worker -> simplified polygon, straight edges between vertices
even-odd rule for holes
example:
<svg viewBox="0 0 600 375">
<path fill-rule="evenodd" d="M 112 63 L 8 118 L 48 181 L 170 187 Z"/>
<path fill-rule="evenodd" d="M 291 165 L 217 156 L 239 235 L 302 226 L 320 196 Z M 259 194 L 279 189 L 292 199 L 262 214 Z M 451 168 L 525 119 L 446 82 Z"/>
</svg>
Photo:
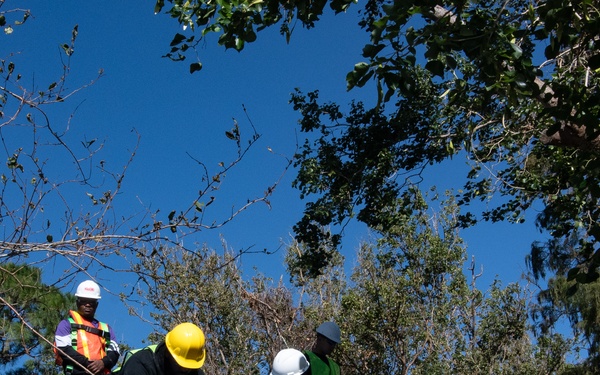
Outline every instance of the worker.
<svg viewBox="0 0 600 375">
<path fill-rule="evenodd" d="M 288 348 L 289 349 L 284 349 L 278 352 L 273 362 L 272 369 L 269 375 L 302 375 L 308 370 L 309 364 L 303 353 L 296 349 Z"/>
<path fill-rule="evenodd" d="M 203 332 L 197 325 L 190 323 L 181 323 L 167 333 L 164 340 L 158 344 L 136 351 L 124 364 L 120 373 L 122 375 L 191 375 L 193 374 L 204 375 L 202 368 L 206 358 L 205 337 Z"/>
<path fill-rule="evenodd" d="M 66 375 L 92 374 L 109 374 L 112 367 L 117 363 L 119 356 L 119 347 L 114 332 L 108 324 L 98 321 L 95 317 L 101 295 L 99 285 L 90 279 L 79 284 L 75 293 L 77 310 L 70 310 L 69 317 L 59 322 L 55 332 L 55 351 L 57 364 L 61 365 Z"/>
<path fill-rule="evenodd" d="M 323 322 L 316 330 L 316 339 L 311 351 L 304 351 L 310 364 L 310 368 L 303 374 L 308 375 L 340 375 L 340 368 L 338 364 L 329 357 L 335 348 L 341 341 L 341 331 L 337 324 L 333 322 Z"/>
</svg>

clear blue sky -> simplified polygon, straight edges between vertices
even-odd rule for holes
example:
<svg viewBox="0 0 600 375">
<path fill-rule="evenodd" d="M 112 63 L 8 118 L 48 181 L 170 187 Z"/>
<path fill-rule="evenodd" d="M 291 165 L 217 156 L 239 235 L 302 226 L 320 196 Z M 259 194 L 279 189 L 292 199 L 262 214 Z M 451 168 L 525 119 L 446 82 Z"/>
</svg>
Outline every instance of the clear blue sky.
<svg viewBox="0 0 600 375">
<path fill-rule="evenodd" d="M 357 14 L 329 15 L 312 30 L 296 29 L 288 46 L 276 28 L 259 33 L 257 42 L 249 45 L 240 53 L 217 46 L 214 36 L 198 50 L 204 69 L 190 76 L 187 62 L 177 64 L 163 57 L 174 34 L 181 31 L 179 25 L 166 15 L 153 15 L 153 1 L 60 1 L 37 0 L 25 2 L 6 1 L 4 9 L 18 6 L 31 8 L 33 18 L 9 36 L 3 35 L 0 57 L 15 61 L 21 71 L 35 73 L 35 83 L 46 88 L 60 73 L 60 44 L 68 42 L 74 25 L 79 24 L 79 33 L 71 65 L 70 87 L 75 88 L 92 80 L 101 68 L 106 74 L 96 83 L 59 106 L 50 108 L 57 127 L 77 108 L 69 136 L 73 143 L 96 138 L 106 143 L 102 154 L 109 167 L 118 168 L 124 164 L 136 142 L 134 127 L 141 135 L 141 143 L 116 204 L 122 214 L 141 211 L 147 206 L 165 212 L 184 209 L 195 199 L 202 171 L 187 153 L 216 171 L 218 162 L 231 160 L 234 145 L 223 133 L 232 127 L 232 118 L 237 118 L 243 134 L 250 134 L 251 128 L 242 110 L 244 104 L 254 125 L 262 137 L 244 162 L 228 175 L 211 214 L 217 219 L 226 217 L 232 206 L 239 207 L 249 198 L 260 196 L 265 188 L 279 177 L 286 162 L 268 151 L 293 156 L 297 137 L 302 137 L 296 124 L 299 116 L 287 102 L 295 86 L 306 92 L 319 88 L 322 98 L 345 104 L 352 98 L 372 99 L 374 92 L 366 90 L 345 91 L 345 76 L 355 63 L 361 61 L 360 52 L 368 36 L 357 27 Z M 303 206 L 298 193 L 290 187 L 295 172 L 289 171 L 271 200 L 271 210 L 264 205 L 255 206 L 221 229 L 203 232 L 192 240 L 220 249 L 219 235 L 235 250 L 249 248 L 274 250 L 291 239 L 292 226 L 300 217 Z M 525 269 L 524 258 L 532 241 L 541 237 L 530 221 L 528 225 L 485 224 L 463 231 L 469 252 L 485 270 L 478 287 L 486 289 L 497 275 L 504 284 L 519 280 Z M 116 298 L 105 295 L 97 316 L 113 325 L 121 339 L 136 347 L 150 330 L 118 309 L 118 315 L 107 306 L 118 303 Z M 282 250 L 273 256 L 249 255 L 242 258 L 244 268 L 250 274 L 253 266 L 277 280 L 284 272 Z M 432 168 L 424 185 L 461 188 L 464 174 L 456 172 L 463 161 Z M 343 249 L 350 269 L 355 248 L 367 233 L 358 227 L 347 231 Z M 113 281 L 109 287 L 118 294 L 119 284 Z M 15 50 L 19 55 L 8 57 Z"/>
</svg>

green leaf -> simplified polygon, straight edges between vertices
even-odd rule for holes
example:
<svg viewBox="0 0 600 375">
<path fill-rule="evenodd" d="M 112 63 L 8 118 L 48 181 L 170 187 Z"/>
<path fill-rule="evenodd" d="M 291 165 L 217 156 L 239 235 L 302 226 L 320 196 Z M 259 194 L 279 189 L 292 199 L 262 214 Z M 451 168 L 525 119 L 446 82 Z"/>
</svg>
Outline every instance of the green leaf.
<svg viewBox="0 0 600 375">
<path fill-rule="evenodd" d="M 569 270 L 567 274 L 567 281 L 570 281 L 576 278 L 579 273 L 580 269 L 581 268 L 575 267 Z"/>
<path fill-rule="evenodd" d="M 455 58 L 451 54 L 447 54 L 449 55 L 446 55 L 446 63 L 450 69 L 456 69 L 457 67 L 457 62 Z"/>
<path fill-rule="evenodd" d="M 392 90 L 396 90 L 400 85 L 402 82 L 402 78 L 400 75 L 391 73 L 387 73 L 382 77 L 384 77 L 384 81 L 387 87 Z"/>
<path fill-rule="evenodd" d="M 369 64 L 364 62 L 360 62 L 354 65 L 354 71 L 358 72 L 356 73 L 361 73 L 363 74 L 368 70 L 369 66 Z"/>
<path fill-rule="evenodd" d="M 558 55 L 559 51 L 559 49 L 552 44 L 554 43 L 552 43 L 546 47 L 544 53 L 546 58 L 549 59 L 553 59 Z"/>
<path fill-rule="evenodd" d="M 155 4 L 154 13 L 157 14 L 161 11 L 164 6 L 164 0 L 157 0 Z"/>
<path fill-rule="evenodd" d="M 73 53 L 73 49 L 67 44 L 63 44 L 61 47 L 64 51 L 67 56 L 71 56 Z"/>
<path fill-rule="evenodd" d="M 243 50 L 244 46 L 244 40 L 238 37 L 236 37 L 235 40 L 235 48 L 238 52 L 239 51 Z"/>
<path fill-rule="evenodd" d="M 600 68 L 600 53 L 592 56 L 588 59 L 588 64 L 589 68 L 595 71 L 596 70 Z"/>
<path fill-rule="evenodd" d="M 444 77 L 445 66 L 441 61 L 436 59 L 437 60 L 432 60 L 428 61 L 425 67 L 428 70 L 434 75 L 438 76 L 442 78 Z"/>
<path fill-rule="evenodd" d="M 373 71 L 369 71 L 368 73 L 360 78 L 356 84 L 359 87 L 363 87 L 367 82 L 367 81 L 371 79 L 375 72 Z"/>
<path fill-rule="evenodd" d="M 250 43 L 256 41 L 257 37 L 256 33 L 252 30 L 250 30 L 245 33 L 245 41 Z"/>
<path fill-rule="evenodd" d="M 353 71 L 349 72 L 346 76 L 347 86 L 347 90 L 351 90 L 355 86 L 361 87 L 374 75 L 374 71 L 368 72 L 369 64 L 364 62 L 360 62 L 355 65 Z"/>
<path fill-rule="evenodd" d="M 202 65 L 200 62 L 196 62 L 189 65 L 191 66 L 189 68 L 190 74 L 192 74 L 196 72 L 201 70 L 202 69 Z"/>
<path fill-rule="evenodd" d="M 522 55 L 522 50 L 519 46 L 514 43 L 511 42 L 510 44 L 512 48 L 514 51 L 513 55 L 512 53 L 513 58 L 517 59 L 521 57 Z"/>
<path fill-rule="evenodd" d="M 186 38 L 184 35 L 177 33 L 172 40 L 170 44 L 172 47 L 177 45 L 184 41 Z"/>
<path fill-rule="evenodd" d="M 368 58 L 372 58 L 376 56 L 381 50 L 385 48 L 385 45 L 381 44 L 374 45 L 370 44 L 366 44 L 362 51 L 362 56 Z"/>
</svg>

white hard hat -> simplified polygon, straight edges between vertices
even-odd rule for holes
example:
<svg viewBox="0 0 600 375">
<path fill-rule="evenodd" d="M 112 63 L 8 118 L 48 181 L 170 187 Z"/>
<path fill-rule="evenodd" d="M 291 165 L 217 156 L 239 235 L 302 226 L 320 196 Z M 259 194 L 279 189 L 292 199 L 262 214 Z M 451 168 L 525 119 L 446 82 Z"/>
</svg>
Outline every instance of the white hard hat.
<svg viewBox="0 0 600 375">
<path fill-rule="evenodd" d="M 75 294 L 76 297 L 84 298 L 97 299 L 101 299 L 100 288 L 98 284 L 91 280 L 87 280 L 81 283 L 80 283 Z"/>
<path fill-rule="evenodd" d="M 339 326 L 333 322 L 323 322 L 316 330 L 316 332 L 335 342 L 339 344 L 341 341 L 341 332 Z"/>
<path fill-rule="evenodd" d="M 303 353 L 296 349 L 288 348 L 280 351 L 275 357 L 270 375 L 300 375 L 306 371 L 309 367 L 309 363 Z"/>
</svg>

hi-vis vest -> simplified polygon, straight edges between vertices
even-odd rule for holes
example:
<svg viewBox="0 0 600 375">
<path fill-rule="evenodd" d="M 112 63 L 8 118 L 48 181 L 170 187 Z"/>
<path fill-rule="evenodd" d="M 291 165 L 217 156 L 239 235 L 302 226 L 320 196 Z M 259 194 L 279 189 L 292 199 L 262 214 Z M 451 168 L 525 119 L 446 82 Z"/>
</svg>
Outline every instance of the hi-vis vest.
<svg viewBox="0 0 600 375">
<path fill-rule="evenodd" d="M 100 321 L 97 329 L 92 323 L 83 319 L 78 312 L 71 310 L 70 315 L 68 319 L 71 325 L 71 344 L 74 350 L 83 355 L 91 361 L 103 359 L 106 355 L 106 349 L 110 344 L 110 333 L 108 325 Z M 62 360 L 55 347 L 56 359 L 56 363 L 62 366 Z M 73 367 L 69 364 L 66 368 L 67 372 L 72 371 Z M 105 373 L 111 373 L 108 369 Z"/>
<path fill-rule="evenodd" d="M 143 350 L 148 349 L 152 351 L 154 353 L 156 352 L 157 344 L 153 344 L 143 348 L 133 349 L 125 351 L 121 356 L 121 358 L 119 362 L 116 367 L 112 370 L 111 374 L 114 375 L 120 375 L 125 364 L 130 357 L 137 352 Z"/>
<path fill-rule="evenodd" d="M 318 356 L 311 351 L 305 351 L 304 354 L 309 358 L 307 358 L 310 364 L 311 374 L 314 375 L 340 375 L 340 368 L 338 364 L 329 358 L 327 358 L 327 362 L 325 362 Z"/>
</svg>

